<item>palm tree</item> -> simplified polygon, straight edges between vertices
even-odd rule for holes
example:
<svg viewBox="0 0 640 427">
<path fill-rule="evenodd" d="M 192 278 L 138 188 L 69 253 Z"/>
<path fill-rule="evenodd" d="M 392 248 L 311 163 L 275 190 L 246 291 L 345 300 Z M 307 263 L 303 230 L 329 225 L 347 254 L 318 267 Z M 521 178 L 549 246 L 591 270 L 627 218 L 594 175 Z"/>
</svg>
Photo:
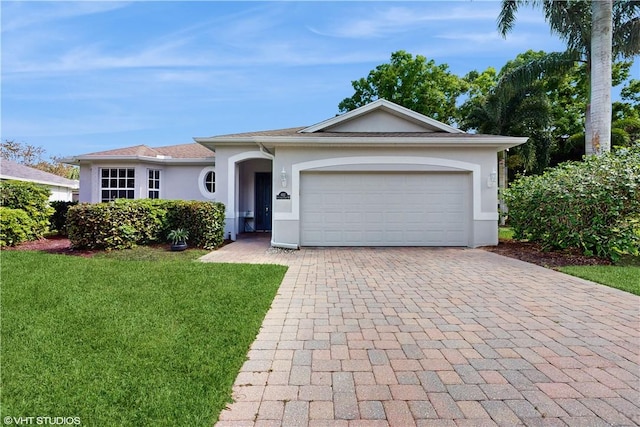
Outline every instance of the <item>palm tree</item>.
<svg viewBox="0 0 640 427">
<path fill-rule="evenodd" d="M 585 146 L 587 154 L 606 152 L 610 151 L 611 145 L 611 115 L 612 111 L 611 98 L 612 27 L 612 0 L 599 0 L 592 2 L 591 60 L 590 89 L 590 101 L 588 105 L 589 118 L 587 122 L 591 125 L 585 129 Z"/>
<path fill-rule="evenodd" d="M 578 61 L 584 61 L 588 66 L 590 94 L 587 104 L 585 119 L 585 149 L 587 153 L 601 154 L 610 150 L 611 118 L 611 62 L 614 57 L 632 57 L 640 52 L 640 1 L 620 0 L 600 0 L 596 1 L 580 0 L 555 1 L 551 0 L 503 0 L 502 9 L 498 18 L 498 28 L 503 36 L 513 29 L 518 8 L 523 5 L 541 7 L 552 31 L 567 43 L 567 51 L 562 53 L 554 53 L 541 60 L 533 61 L 516 70 L 501 83 L 503 87 L 517 87 L 528 86 L 534 80 L 543 75 L 551 73 L 565 73 Z"/>
</svg>

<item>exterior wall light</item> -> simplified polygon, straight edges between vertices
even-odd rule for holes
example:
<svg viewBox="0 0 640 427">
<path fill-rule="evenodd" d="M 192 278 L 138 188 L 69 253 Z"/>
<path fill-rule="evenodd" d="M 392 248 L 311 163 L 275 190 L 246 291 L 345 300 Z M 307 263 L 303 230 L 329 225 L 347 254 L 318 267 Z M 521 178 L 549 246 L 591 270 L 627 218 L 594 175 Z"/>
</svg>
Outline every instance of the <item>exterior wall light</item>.
<svg viewBox="0 0 640 427">
<path fill-rule="evenodd" d="M 288 183 L 287 180 L 287 173 L 284 167 L 283 167 L 281 172 L 280 174 L 281 186 L 282 188 L 286 188 Z"/>
<path fill-rule="evenodd" d="M 497 172 L 495 168 L 494 168 L 492 172 L 489 175 L 487 179 L 487 187 L 491 188 L 495 187 L 495 186 L 497 182 Z"/>
</svg>

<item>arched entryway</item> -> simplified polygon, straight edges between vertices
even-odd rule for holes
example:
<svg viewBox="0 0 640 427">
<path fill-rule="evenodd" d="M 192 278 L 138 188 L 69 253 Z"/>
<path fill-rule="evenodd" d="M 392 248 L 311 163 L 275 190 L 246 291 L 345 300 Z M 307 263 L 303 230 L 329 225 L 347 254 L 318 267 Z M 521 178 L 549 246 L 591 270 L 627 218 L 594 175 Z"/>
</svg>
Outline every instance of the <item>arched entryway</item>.
<svg viewBox="0 0 640 427">
<path fill-rule="evenodd" d="M 236 239 L 238 234 L 253 232 L 270 232 L 272 228 L 272 201 L 273 197 L 272 186 L 272 159 L 268 154 L 259 151 L 255 152 L 243 153 L 229 159 L 229 173 L 234 175 L 229 177 L 229 199 L 227 209 L 227 222 L 230 227 L 230 236 L 232 240 Z"/>
</svg>

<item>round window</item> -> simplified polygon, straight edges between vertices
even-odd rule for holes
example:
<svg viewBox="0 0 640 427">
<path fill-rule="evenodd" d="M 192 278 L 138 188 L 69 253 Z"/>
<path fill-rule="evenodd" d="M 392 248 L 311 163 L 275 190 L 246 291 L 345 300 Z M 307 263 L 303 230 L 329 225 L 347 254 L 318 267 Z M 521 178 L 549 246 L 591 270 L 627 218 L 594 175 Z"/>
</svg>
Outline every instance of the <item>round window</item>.
<svg viewBox="0 0 640 427">
<path fill-rule="evenodd" d="M 216 176 L 214 167 L 209 166 L 202 169 L 199 175 L 198 180 L 198 187 L 201 194 L 204 198 L 212 200 L 215 198 L 215 193 L 216 189 L 215 182 L 215 178 Z"/>
</svg>

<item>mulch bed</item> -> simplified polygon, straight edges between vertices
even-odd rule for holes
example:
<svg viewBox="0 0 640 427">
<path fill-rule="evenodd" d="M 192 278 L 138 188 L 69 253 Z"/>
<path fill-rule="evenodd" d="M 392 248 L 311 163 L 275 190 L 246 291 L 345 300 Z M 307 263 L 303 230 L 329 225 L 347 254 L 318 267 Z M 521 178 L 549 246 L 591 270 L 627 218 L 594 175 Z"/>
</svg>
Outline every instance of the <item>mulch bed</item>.
<svg viewBox="0 0 640 427">
<path fill-rule="evenodd" d="M 576 250 L 550 251 L 544 251 L 540 245 L 534 243 L 511 240 L 503 240 L 496 246 L 491 246 L 483 247 L 482 249 L 505 256 L 517 259 L 549 268 L 554 268 L 566 266 L 583 265 L 611 265 L 610 261 L 602 258 L 585 256 Z"/>
<path fill-rule="evenodd" d="M 14 247 L 6 247 L 1 250 L 27 250 L 40 251 L 55 254 L 72 255 L 86 257 L 91 257 L 96 253 L 101 251 L 95 250 L 77 250 L 72 248 L 69 239 L 61 236 L 51 236 L 51 237 L 40 239 L 40 240 L 24 242 Z"/>
<path fill-rule="evenodd" d="M 483 247 L 482 249 L 502 255 L 550 268 L 575 265 L 607 265 L 612 263 L 608 260 L 596 257 L 587 257 L 574 250 L 572 251 L 545 251 L 537 244 L 512 240 L 505 240 L 500 242 L 497 246 L 491 246 Z M 78 250 L 71 248 L 69 239 L 59 236 L 53 236 L 35 241 L 26 242 L 14 247 L 7 247 L 2 250 L 35 250 L 49 253 L 90 257 L 101 251 L 95 250 Z"/>
</svg>

